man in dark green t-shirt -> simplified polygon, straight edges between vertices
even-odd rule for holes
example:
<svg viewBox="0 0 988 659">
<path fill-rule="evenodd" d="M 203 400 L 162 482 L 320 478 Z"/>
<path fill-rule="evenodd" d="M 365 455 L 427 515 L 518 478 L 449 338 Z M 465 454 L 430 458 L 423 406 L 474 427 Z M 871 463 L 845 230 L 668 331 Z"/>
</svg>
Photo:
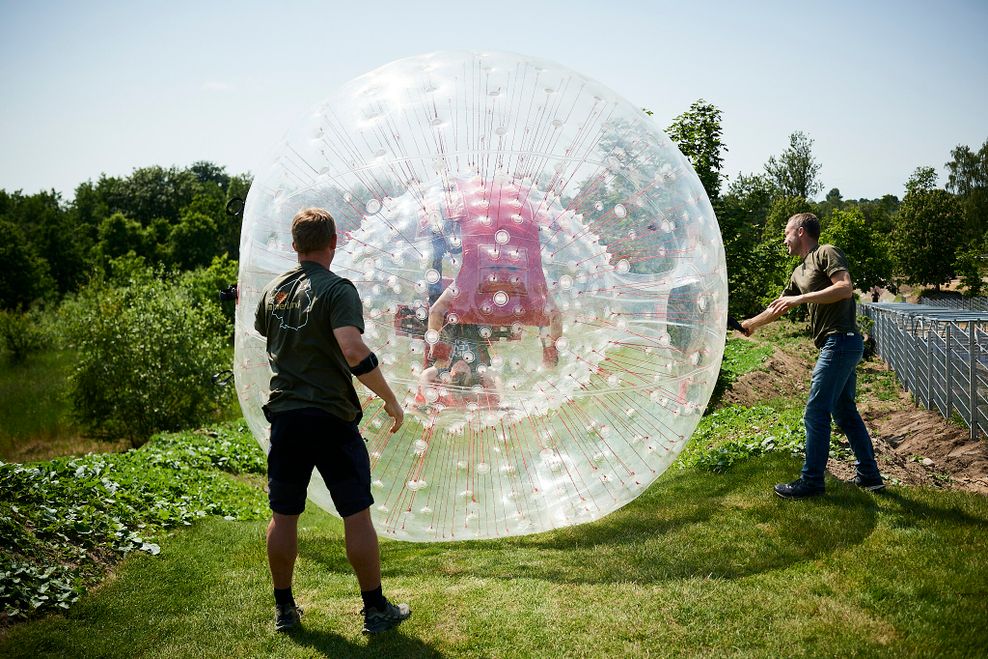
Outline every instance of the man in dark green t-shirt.
<svg viewBox="0 0 988 659">
<path fill-rule="evenodd" d="M 857 327 L 853 285 L 844 253 L 832 245 L 819 245 L 820 223 L 812 213 L 801 213 L 790 217 L 785 229 L 784 240 L 790 254 L 802 257 L 782 295 L 757 316 L 741 322 L 746 334 L 750 335 L 758 328 L 779 318 L 790 309 L 801 304 L 807 304 L 811 334 L 820 353 L 813 373 L 804 418 L 807 439 L 804 464 L 800 478 L 792 482 L 775 485 L 775 491 L 780 497 L 794 499 L 819 495 L 825 492 L 824 474 L 829 455 L 832 418 L 846 435 L 857 460 L 857 472 L 854 482 L 863 489 L 875 491 L 884 487 L 874 456 L 873 444 L 855 404 L 856 366 L 863 356 L 863 341 Z"/>
<path fill-rule="evenodd" d="M 407 604 L 393 605 L 382 594 L 378 540 L 368 508 L 372 505 L 369 455 L 357 426 L 362 412 L 351 376 L 355 376 L 384 401 L 386 413 L 393 419 L 392 432 L 396 432 L 403 422 L 403 411 L 378 366 L 378 359 L 362 340 L 364 325 L 360 298 L 352 283 L 330 271 L 337 244 L 335 221 L 326 210 L 311 208 L 300 211 L 292 221 L 293 248 L 298 254 L 299 265 L 264 287 L 256 312 L 255 329 L 265 337 L 271 375 L 269 400 L 262 409 L 271 423 L 270 450 L 268 457 L 269 501 L 273 514 L 267 533 L 267 547 L 276 603 L 276 631 L 286 631 L 299 625 L 301 608 L 297 607 L 290 588 L 297 551 L 297 523 L 304 506 L 313 467 L 318 469 L 344 522 L 346 553 L 358 579 L 364 603 L 364 633 L 376 633 L 394 627 L 411 614 Z"/>
</svg>

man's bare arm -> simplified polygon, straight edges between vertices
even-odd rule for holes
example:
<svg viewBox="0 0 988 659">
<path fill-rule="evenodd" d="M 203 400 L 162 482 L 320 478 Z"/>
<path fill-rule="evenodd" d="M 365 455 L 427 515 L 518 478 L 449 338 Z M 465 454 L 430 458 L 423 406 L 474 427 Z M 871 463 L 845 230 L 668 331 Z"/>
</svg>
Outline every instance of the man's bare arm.
<svg viewBox="0 0 988 659">
<path fill-rule="evenodd" d="M 355 377 L 364 385 L 384 401 L 386 413 L 393 419 L 392 433 L 397 431 L 403 423 L 404 413 L 382 372 L 380 367 L 375 367 L 372 371 Z M 358 329 L 352 326 L 345 326 L 333 330 L 345 358 L 349 366 L 354 367 L 371 354 L 371 350 L 366 346 Z"/>
<path fill-rule="evenodd" d="M 853 284 L 848 272 L 845 270 L 836 272 L 831 277 L 832 285 L 819 291 L 793 296 L 782 296 L 775 300 L 760 314 L 741 323 L 746 330 L 749 336 L 758 328 L 775 321 L 793 307 L 808 303 L 825 304 L 830 304 L 853 297 Z"/>
</svg>

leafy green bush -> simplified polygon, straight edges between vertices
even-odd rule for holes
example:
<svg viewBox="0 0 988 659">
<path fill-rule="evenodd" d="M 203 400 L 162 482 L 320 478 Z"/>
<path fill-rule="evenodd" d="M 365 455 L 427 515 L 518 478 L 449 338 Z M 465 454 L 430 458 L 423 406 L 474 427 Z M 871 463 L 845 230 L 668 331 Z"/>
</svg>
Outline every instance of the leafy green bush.
<svg viewBox="0 0 988 659">
<path fill-rule="evenodd" d="M 66 333 L 79 355 L 79 362 L 72 377 L 71 392 L 75 414 L 91 431 L 130 438 L 136 447 L 153 432 L 196 426 L 213 419 L 228 403 L 231 392 L 212 383 L 213 374 L 228 367 L 227 324 L 217 304 L 204 304 L 169 278 L 152 276 L 138 269 L 127 284 L 114 286 L 102 280 L 91 282 L 77 297 L 63 304 Z"/>
<path fill-rule="evenodd" d="M 4 310 L 0 309 L 0 352 L 5 352 L 10 363 L 16 364 L 24 361 L 29 355 L 43 349 L 48 343 L 48 335 L 44 328 L 38 311 L 20 312 Z"/>
<path fill-rule="evenodd" d="M 162 530 L 190 523 L 207 515 L 259 520 L 268 514 L 261 488 L 226 474 L 259 475 L 265 472 L 265 457 L 242 420 L 201 431 L 159 436 L 143 447 L 121 454 L 105 454 L 26 465 L 0 463 L 0 543 L 5 548 L 0 557 L 0 617 L 19 618 L 47 610 L 65 609 L 104 572 L 106 564 L 134 550 L 157 554 L 161 548 L 151 540 Z"/>
<path fill-rule="evenodd" d="M 191 295 L 201 305 L 214 305 L 221 309 L 229 324 L 229 332 L 233 332 L 235 307 L 232 303 L 223 305 L 219 302 L 219 292 L 238 280 L 238 262 L 225 255 L 214 257 L 211 264 L 207 267 L 181 273 L 178 279 L 179 285 Z"/>
</svg>

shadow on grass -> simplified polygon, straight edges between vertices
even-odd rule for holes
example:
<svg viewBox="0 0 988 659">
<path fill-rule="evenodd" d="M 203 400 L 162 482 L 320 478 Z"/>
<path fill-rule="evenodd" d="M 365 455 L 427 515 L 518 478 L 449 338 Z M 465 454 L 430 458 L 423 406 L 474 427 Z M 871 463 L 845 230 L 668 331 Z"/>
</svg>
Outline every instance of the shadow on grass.
<svg viewBox="0 0 988 659">
<path fill-rule="evenodd" d="M 403 657 L 440 657 L 445 656 L 434 648 L 418 639 L 403 634 L 401 628 L 369 637 L 367 645 L 357 644 L 335 633 L 304 628 L 287 635 L 291 641 L 327 657 Z"/>
<path fill-rule="evenodd" d="M 741 464 L 720 475 L 689 470 L 668 472 L 639 499 L 597 522 L 531 536 L 499 540 L 428 544 L 384 543 L 382 565 L 385 575 L 409 576 L 432 572 L 445 575 L 508 579 L 529 578 L 562 583 L 651 583 L 691 577 L 733 579 L 790 566 L 859 544 L 875 529 L 878 507 L 872 498 L 850 486 L 835 483 L 826 497 L 805 501 L 784 501 L 773 495 L 771 486 L 799 468 L 789 456 L 771 456 Z M 300 549 L 305 557 L 334 570 L 347 570 L 336 539 L 315 540 Z"/>
<path fill-rule="evenodd" d="M 917 528 L 928 527 L 931 522 L 940 522 L 981 527 L 988 527 L 988 518 L 971 515 L 964 511 L 956 502 L 952 502 L 948 493 L 934 490 L 938 496 L 934 503 L 929 500 L 920 500 L 918 493 L 923 490 L 892 488 L 874 494 L 883 500 L 898 505 L 898 511 L 894 511 L 885 505 L 885 513 L 891 526 L 902 528 Z"/>
</svg>

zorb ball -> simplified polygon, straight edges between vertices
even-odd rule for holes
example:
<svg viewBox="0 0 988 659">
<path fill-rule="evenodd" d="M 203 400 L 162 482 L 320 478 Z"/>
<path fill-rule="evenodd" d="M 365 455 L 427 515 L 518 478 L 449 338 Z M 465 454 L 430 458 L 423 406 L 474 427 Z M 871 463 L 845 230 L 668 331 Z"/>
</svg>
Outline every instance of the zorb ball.
<svg viewBox="0 0 988 659">
<path fill-rule="evenodd" d="M 380 532 L 397 539 L 423 541 L 492 538 L 532 533 L 595 520 L 635 499 L 672 463 L 697 425 L 714 387 L 723 353 L 727 299 L 725 259 L 716 218 L 696 174 L 667 136 L 638 108 L 595 81 L 550 62 L 507 53 L 441 52 L 395 61 L 349 82 L 297 123 L 254 179 L 246 205 L 242 234 L 235 367 L 237 391 L 252 432 L 267 450 L 269 428 L 260 409 L 268 397 L 269 375 L 264 339 L 254 330 L 254 315 L 262 286 L 297 263 L 291 247 L 290 220 L 302 207 L 327 208 L 337 221 L 339 240 L 332 270 L 354 282 L 363 302 L 366 343 L 378 354 L 385 376 L 406 410 L 405 425 L 393 436 L 381 401 L 357 383 L 364 400 L 361 427 L 371 459 L 374 521 Z M 309 494 L 317 505 L 334 512 L 330 496 L 316 473 Z"/>
</svg>

